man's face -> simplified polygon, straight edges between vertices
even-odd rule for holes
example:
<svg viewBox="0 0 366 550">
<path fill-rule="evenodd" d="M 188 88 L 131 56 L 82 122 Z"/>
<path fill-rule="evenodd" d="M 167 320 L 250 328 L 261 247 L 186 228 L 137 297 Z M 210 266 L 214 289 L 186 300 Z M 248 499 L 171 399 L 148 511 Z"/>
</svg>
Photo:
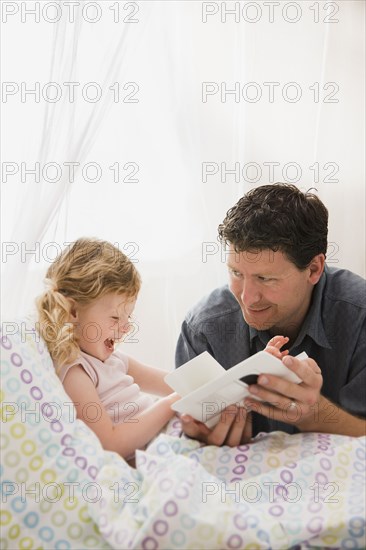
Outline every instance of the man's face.
<svg viewBox="0 0 366 550">
<path fill-rule="evenodd" d="M 315 257 L 309 267 L 302 271 L 297 268 L 281 251 L 274 252 L 268 249 L 257 251 L 235 253 L 233 246 L 230 246 L 230 252 L 228 256 L 228 265 L 230 280 L 230 289 L 240 305 L 245 321 L 251 326 L 259 330 L 268 330 L 273 334 L 280 334 L 294 338 L 298 332 L 309 308 L 313 288 L 320 278 L 324 264 L 324 256 L 320 255 Z"/>
</svg>

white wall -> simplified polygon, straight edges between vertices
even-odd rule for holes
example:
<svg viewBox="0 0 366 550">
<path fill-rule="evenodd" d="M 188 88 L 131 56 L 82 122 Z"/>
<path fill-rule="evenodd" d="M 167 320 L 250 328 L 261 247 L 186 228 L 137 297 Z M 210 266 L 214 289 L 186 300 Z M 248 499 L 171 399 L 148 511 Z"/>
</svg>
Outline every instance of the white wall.
<svg viewBox="0 0 366 550">
<path fill-rule="evenodd" d="M 295 24 L 285 20 L 296 18 L 296 10 L 283 12 L 283 1 L 270 22 L 268 9 L 263 2 L 256 2 L 257 12 L 245 10 L 249 2 L 241 2 L 239 23 L 230 15 L 224 23 L 221 2 L 204 5 L 200 2 L 138 2 L 138 24 L 113 23 L 112 1 L 100 3 L 102 18 L 93 25 L 81 18 L 79 26 L 66 20 L 65 11 L 59 26 L 58 45 L 64 35 L 65 43 L 56 54 L 57 64 L 52 66 L 53 34 L 58 28 L 41 18 L 38 24 L 28 16 L 23 24 L 20 13 L 10 16 L 3 26 L 3 81 L 29 84 L 68 81 L 101 83 L 104 98 L 96 104 L 86 102 L 78 93 L 76 103 L 21 100 L 18 93 L 3 102 L 3 162 L 34 164 L 35 160 L 60 163 L 80 160 L 78 142 L 87 118 L 101 106 L 105 107 L 82 163 L 97 162 L 104 174 L 96 184 L 85 181 L 80 173 L 73 182 L 36 183 L 30 174 L 23 183 L 19 173 L 3 183 L 3 245 L 8 253 L 13 244 L 14 255 L 3 255 L 2 270 L 7 277 L 3 286 L 3 316 L 6 320 L 30 308 L 36 293 L 42 288 L 42 277 L 56 249 L 82 235 L 98 236 L 119 244 L 128 253 L 133 253 L 144 282 L 136 313 L 139 328 L 135 343 L 126 344 L 126 351 L 145 361 L 171 369 L 179 327 L 187 309 L 204 294 L 227 280 L 222 252 L 203 255 L 205 251 L 215 251 L 217 226 L 230 206 L 249 188 L 270 182 L 268 163 L 280 163 L 274 169 L 274 181 L 295 177 L 294 162 L 303 175 L 296 183 L 301 189 L 316 188 L 330 211 L 329 261 L 365 276 L 364 102 L 365 60 L 363 30 L 364 2 L 346 0 L 319 5 L 319 22 L 315 22 L 314 2 L 297 2 L 302 15 Z M 214 82 L 219 88 L 233 89 L 238 81 L 241 92 L 245 83 L 253 82 L 263 95 L 256 103 L 248 101 L 256 88 L 249 88 L 247 98 L 216 94 L 202 101 L 202 82 Z M 202 181 L 203 162 L 247 169 L 249 162 L 260 166 L 261 178 L 255 179 L 255 167 L 247 171 L 247 179 L 230 174 L 223 183 L 220 172 Z M 139 86 L 138 103 L 113 103 L 109 87 L 117 80 L 122 84 L 135 81 Z M 114 182 L 110 165 L 129 162 L 138 164 L 137 182 Z M 67 197 L 47 221 L 40 220 L 50 203 L 50 192 Z M 48 136 L 48 148 L 41 144 L 46 113 L 54 116 Z M 302 94 L 298 102 L 289 102 L 296 87 L 288 87 L 289 100 L 281 95 L 291 81 Z M 28 265 L 31 255 L 24 255 L 25 248 L 38 247 L 41 256 Z M 205 9 L 218 10 L 203 23 L 202 14 Z M 319 182 L 314 179 L 313 163 L 320 163 Z M 336 104 L 322 101 L 334 89 Z M 269 100 L 269 82 L 275 82 L 273 102 Z M 319 82 L 319 102 L 310 87 Z M 243 10 L 248 20 L 262 13 L 256 24 L 244 20 Z M 117 70 L 107 69 L 115 55 Z M 327 181 L 334 169 L 336 182 Z M 325 16 L 338 22 L 324 23 Z"/>
</svg>

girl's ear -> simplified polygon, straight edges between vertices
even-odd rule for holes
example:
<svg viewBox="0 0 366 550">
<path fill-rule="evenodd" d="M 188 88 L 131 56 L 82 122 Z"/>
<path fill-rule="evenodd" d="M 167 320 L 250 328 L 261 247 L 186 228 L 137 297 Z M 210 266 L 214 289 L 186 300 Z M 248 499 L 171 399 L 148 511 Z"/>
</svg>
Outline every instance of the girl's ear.
<svg viewBox="0 0 366 550">
<path fill-rule="evenodd" d="M 67 298 L 70 304 L 70 317 L 72 322 L 77 322 L 78 320 L 78 311 L 77 304 L 75 300 L 71 298 Z"/>
</svg>

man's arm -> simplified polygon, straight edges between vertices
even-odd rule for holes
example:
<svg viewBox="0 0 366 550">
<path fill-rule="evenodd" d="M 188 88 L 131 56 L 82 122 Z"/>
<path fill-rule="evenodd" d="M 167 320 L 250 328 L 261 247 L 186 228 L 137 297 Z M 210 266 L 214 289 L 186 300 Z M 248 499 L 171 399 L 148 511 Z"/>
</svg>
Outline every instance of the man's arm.
<svg viewBox="0 0 366 550">
<path fill-rule="evenodd" d="M 301 431 L 308 432 L 321 432 L 358 437 L 366 435 L 366 420 L 355 416 L 344 410 L 321 395 L 316 407 L 313 408 L 313 415 L 308 419 L 298 423 L 297 426 Z"/>
<path fill-rule="evenodd" d="M 205 351 L 209 351 L 208 346 L 209 348 L 206 338 L 201 334 L 196 334 L 194 330 L 190 326 L 186 319 L 182 324 L 180 336 L 179 336 L 176 348 L 175 359 L 175 364 L 176 368 L 184 364 Z"/>
</svg>

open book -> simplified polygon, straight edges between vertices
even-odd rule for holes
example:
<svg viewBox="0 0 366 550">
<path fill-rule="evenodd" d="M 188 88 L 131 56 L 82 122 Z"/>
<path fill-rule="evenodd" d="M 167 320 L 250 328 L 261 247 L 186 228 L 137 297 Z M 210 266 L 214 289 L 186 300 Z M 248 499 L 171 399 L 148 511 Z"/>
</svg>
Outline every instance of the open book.
<svg viewBox="0 0 366 550">
<path fill-rule="evenodd" d="M 234 366 L 227 371 L 207 352 L 202 353 L 166 376 L 164 381 L 182 397 L 171 406 L 175 411 L 191 415 L 195 419 L 205 423 L 209 428 L 213 427 L 219 420 L 221 412 L 228 406 L 235 403 L 240 404 L 246 396 L 262 401 L 248 392 L 248 385 L 255 384 L 259 375 L 267 373 L 281 377 L 291 382 L 300 383 L 301 379 L 284 365 L 282 361 L 265 351 L 261 351 Z M 305 359 L 309 356 L 303 351 L 297 358 Z"/>
</svg>

